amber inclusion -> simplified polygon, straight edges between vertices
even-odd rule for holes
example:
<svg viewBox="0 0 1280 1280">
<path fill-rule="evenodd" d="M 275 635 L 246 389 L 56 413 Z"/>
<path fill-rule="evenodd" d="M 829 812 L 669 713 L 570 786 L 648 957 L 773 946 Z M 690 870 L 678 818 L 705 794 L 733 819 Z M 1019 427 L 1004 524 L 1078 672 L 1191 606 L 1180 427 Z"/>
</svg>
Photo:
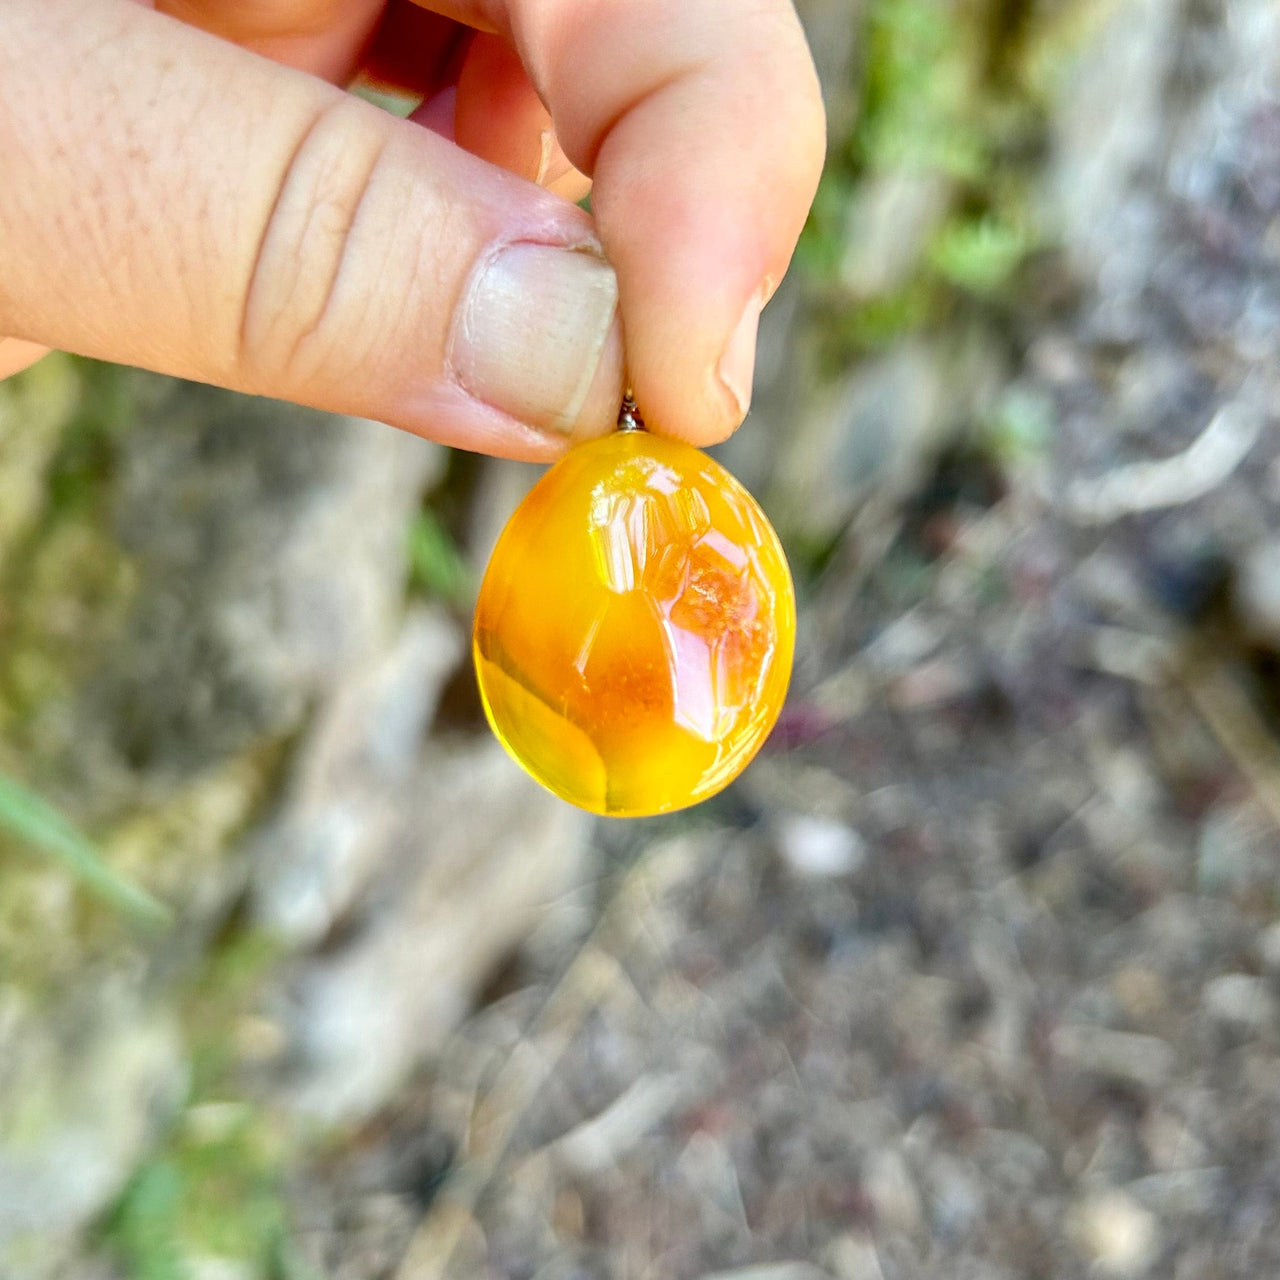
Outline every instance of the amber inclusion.
<svg viewBox="0 0 1280 1280">
<path fill-rule="evenodd" d="M 545 475 L 516 510 L 497 543 L 479 594 L 472 642 L 480 691 L 491 727 L 513 757 L 552 792 L 585 809 L 618 817 L 657 814 L 700 802 L 724 787 L 747 765 L 775 723 L 787 691 L 794 649 L 795 603 L 791 578 L 777 535 L 750 494 L 712 458 L 686 444 L 641 431 L 621 431 L 574 448 Z"/>
</svg>

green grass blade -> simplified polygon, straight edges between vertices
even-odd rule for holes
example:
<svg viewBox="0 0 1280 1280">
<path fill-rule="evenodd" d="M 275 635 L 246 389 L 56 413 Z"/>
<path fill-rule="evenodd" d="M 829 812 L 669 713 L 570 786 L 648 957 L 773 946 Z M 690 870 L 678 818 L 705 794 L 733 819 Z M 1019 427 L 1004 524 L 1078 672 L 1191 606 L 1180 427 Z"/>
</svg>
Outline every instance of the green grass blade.
<svg viewBox="0 0 1280 1280">
<path fill-rule="evenodd" d="M 168 909 L 146 892 L 111 869 L 94 846 L 53 807 L 11 778 L 0 774 L 0 826 L 22 841 L 59 861 L 91 892 L 104 902 L 147 924 L 166 924 L 172 919 Z"/>
<path fill-rule="evenodd" d="M 447 530 L 430 511 L 422 511 L 411 527 L 409 535 L 409 555 L 412 572 L 419 583 L 431 594 L 452 604 L 464 604 L 473 591 L 472 577 L 464 558 Z"/>
</svg>

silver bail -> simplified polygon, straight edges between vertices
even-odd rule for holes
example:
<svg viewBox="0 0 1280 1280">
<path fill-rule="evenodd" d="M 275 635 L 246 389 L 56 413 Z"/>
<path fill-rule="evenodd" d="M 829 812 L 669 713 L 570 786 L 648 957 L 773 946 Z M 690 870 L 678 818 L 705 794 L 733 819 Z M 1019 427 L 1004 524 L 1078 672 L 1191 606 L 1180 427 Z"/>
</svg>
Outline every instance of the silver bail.
<svg viewBox="0 0 1280 1280">
<path fill-rule="evenodd" d="M 627 388 L 623 398 L 617 421 L 617 429 L 623 431 L 630 431 L 645 430 L 645 425 L 636 403 L 631 388 Z"/>
</svg>

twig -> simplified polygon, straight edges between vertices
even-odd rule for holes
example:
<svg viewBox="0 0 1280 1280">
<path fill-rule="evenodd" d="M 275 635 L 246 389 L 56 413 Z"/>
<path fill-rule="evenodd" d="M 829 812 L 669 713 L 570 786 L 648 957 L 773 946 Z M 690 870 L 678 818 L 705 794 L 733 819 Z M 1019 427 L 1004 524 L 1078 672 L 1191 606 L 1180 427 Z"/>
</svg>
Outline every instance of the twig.
<svg viewBox="0 0 1280 1280">
<path fill-rule="evenodd" d="M 1066 512 L 1075 523 L 1087 525 L 1105 524 L 1127 515 L 1185 504 L 1209 493 L 1235 470 L 1258 440 L 1263 423 L 1262 415 L 1254 408 L 1238 400 L 1221 407 L 1190 447 L 1168 458 L 1124 465 L 1097 479 L 1077 479 L 1067 488 Z"/>
</svg>

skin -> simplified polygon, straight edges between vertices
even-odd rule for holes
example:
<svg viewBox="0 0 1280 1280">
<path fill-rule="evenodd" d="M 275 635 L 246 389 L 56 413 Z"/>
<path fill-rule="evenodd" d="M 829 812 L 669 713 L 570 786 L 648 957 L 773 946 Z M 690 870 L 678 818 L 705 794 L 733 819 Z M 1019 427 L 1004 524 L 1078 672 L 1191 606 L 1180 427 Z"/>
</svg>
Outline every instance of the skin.
<svg viewBox="0 0 1280 1280">
<path fill-rule="evenodd" d="M 789 0 L 438 0 L 425 6 L 394 0 L 7 0 L 0 9 L 0 336 L 0 378 L 24 367 L 52 347 L 383 421 L 450 444 L 510 457 L 553 458 L 568 441 L 465 395 L 450 381 L 448 343 L 454 308 L 475 265 L 496 242 L 523 240 L 572 246 L 597 239 L 617 275 L 627 376 L 650 422 L 700 445 L 723 439 L 738 426 L 745 406 L 720 374 L 739 322 L 782 278 L 811 201 L 824 153 L 823 114 L 811 60 Z M 621 339 L 608 348 L 574 435 L 609 430 L 624 376 Z M 412 121 L 400 121 L 341 92 L 356 76 L 423 95 Z M 740 367 L 755 345 L 750 325 L 735 346 Z M 591 189 L 592 217 L 572 204 Z"/>
</svg>

